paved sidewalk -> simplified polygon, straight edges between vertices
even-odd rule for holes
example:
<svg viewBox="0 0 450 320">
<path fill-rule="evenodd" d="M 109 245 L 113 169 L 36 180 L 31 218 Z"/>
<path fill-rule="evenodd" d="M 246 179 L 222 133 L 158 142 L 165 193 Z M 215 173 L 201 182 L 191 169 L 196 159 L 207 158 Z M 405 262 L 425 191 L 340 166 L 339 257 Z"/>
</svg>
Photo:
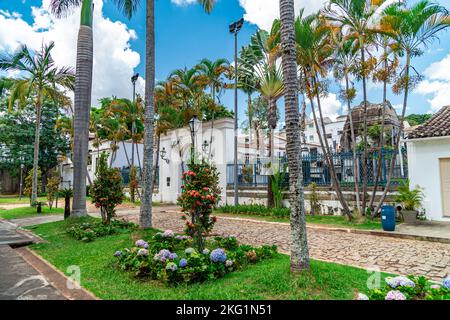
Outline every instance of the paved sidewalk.
<svg viewBox="0 0 450 320">
<path fill-rule="evenodd" d="M 24 233 L 21 233 L 17 231 L 18 226 L 8 221 L 0 219 L 0 245 L 20 246 L 25 245 L 32 243 L 32 238 Z"/>
</svg>

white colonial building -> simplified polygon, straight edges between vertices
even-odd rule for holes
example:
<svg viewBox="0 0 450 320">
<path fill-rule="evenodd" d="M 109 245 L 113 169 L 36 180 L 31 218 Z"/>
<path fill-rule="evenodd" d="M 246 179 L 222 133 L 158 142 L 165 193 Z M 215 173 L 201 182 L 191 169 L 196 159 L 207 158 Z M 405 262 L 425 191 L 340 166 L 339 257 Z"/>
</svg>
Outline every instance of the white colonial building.
<svg viewBox="0 0 450 320">
<path fill-rule="evenodd" d="M 426 214 L 429 219 L 443 221 L 450 221 L 450 106 L 444 107 L 428 121 L 408 134 L 406 141 L 408 152 L 409 176 L 411 187 L 418 185 L 424 189 L 425 197 L 423 204 Z"/>
</svg>

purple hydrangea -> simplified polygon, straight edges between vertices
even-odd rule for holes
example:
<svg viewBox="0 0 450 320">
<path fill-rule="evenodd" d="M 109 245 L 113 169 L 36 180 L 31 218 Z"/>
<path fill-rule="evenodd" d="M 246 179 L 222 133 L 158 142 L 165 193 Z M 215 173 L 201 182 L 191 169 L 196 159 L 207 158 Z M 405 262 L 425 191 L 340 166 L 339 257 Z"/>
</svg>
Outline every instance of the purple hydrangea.
<svg viewBox="0 0 450 320">
<path fill-rule="evenodd" d="M 393 278 L 391 277 L 386 278 L 385 280 L 390 287 L 395 289 L 395 288 L 404 286 L 413 288 L 415 287 L 415 283 L 410 279 L 406 277 L 402 276 L 398 276 Z"/>
<path fill-rule="evenodd" d="M 175 253 L 170 253 L 168 257 L 169 260 L 174 260 L 178 258 L 178 255 Z"/>
<path fill-rule="evenodd" d="M 189 255 L 195 253 L 195 249 L 190 247 L 186 249 L 185 248 L 185 253 Z"/>
<path fill-rule="evenodd" d="M 397 290 L 392 290 L 388 292 L 385 298 L 385 300 L 406 300 L 406 296 L 401 292 Z"/>
<path fill-rule="evenodd" d="M 148 249 L 148 245 L 147 242 L 141 239 L 139 241 L 138 239 L 135 243 L 135 246 L 143 248 L 145 248 L 146 244 Z"/>
<path fill-rule="evenodd" d="M 358 293 L 357 300 L 369 300 L 369 297 L 366 295 L 362 293 Z"/>
<path fill-rule="evenodd" d="M 226 267 L 231 267 L 233 265 L 233 261 L 231 260 L 226 260 L 225 263 Z"/>
<path fill-rule="evenodd" d="M 450 276 L 448 276 L 444 279 L 443 283 L 443 287 L 447 289 L 450 289 Z"/>
<path fill-rule="evenodd" d="M 120 257 L 122 254 L 122 252 L 120 251 L 116 251 L 114 254 L 115 257 Z"/>
<path fill-rule="evenodd" d="M 139 249 L 137 253 L 137 255 L 142 256 L 148 256 L 149 253 L 147 249 Z"/>
<path fill-rule="evenodd" d="M 208 255 L 210 252 L 210 250 L 205 248 L 202 253 L 205 255 Z"/>
<path fill-rule="evenodd" d="M 169 238 L 174 237 L 174 232 L 171 230 L 166 230 L 163 234 L 163 236 Z"/>
<path fill-rule="evenodd" d="M 154 259 L 154 260 L 164 262 L 171 257 L 172 253 L 168 250 L 167 249 L 163 249 L 158 252 L 160 253 L 155 254 Z"/>
<path fill-rule="evenodd" d="M 180 260 L 179 265 L 182 269 L 183 268 L 187 266 L 187 260 L 184 258 Z"/>
<path fill-rule="evenodd" d="M 166 269 L 166 270 L 175 271 L 177 270 L 177 265 L 175 263 L 171 262 L 167 264 Z"/>
<path fill-rule="evenodd" d="M 219 248 L 214 250 L 213 250 L 210 255 L 210 259 L 214 262 L 216 263 L 219 262 L 225 262 L 227 257 L 225 252 L 223 249 Z"/>
</svg>

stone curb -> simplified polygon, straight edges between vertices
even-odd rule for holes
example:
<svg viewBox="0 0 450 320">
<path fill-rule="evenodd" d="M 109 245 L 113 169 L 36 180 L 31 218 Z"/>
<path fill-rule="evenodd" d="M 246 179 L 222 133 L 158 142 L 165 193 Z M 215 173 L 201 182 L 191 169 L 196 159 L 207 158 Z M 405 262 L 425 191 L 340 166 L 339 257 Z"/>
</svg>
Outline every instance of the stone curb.
<svg viewBox="0 0 450 320">
<path fill-rule="evenodd" d="M 356 229 L 347 228 L 331 227 L 322 226 L 317 224 L 312 224 L 308 223 L 307 228 L 311 229 L 329 231 L 368 235 L 388 237 L 421 241 L 438 242 L 448 244 L 450 244 L 450 238 L 444 238 L 429 236 L 424 236 L 401 233 L 393 233 L 385 231 Z M 248 218 L 244 218 L 225 216 L 219 216 L 225 220 L 233 220 L 250 222 L 257 223 L 261 223 L 277 225 L 281 225 L 288 226 L 290 223 L 282 222 L 274 222 Z M 169 213 L 179 213 L 179 211 L 170 210 Z"/>
<path fill-rule="evenodd" d="M 80 289 L 71 289 L 67 288 L 67 282 L 69 279 L 66 275 L 56 268 L 46 260 L 36 253 L 28 248 L 22 247 L 15 250 L 24 258 L 24 260 L 28 263 L 35 269 L 45 277 L 51 285 L 55 287 L 66 299 L 71 300 L 101 300 L 89 291 L 80 286 Z"/>
</svg>

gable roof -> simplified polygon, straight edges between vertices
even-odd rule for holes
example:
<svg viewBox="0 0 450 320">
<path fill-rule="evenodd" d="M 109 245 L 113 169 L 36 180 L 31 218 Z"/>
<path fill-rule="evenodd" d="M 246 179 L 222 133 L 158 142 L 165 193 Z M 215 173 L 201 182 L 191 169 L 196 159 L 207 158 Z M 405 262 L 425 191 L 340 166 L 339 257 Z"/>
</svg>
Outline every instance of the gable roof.
<svg viewBox="0 0 450 320">
<path fill-rule="evenodd" d="M 445 106 L 440 110 L 429 120 L 424 123 L 408 134 L 408 139 L 416 139 L 434 137 L 439 137 L 450 136 L 450 106 Z"/>
</svg>

